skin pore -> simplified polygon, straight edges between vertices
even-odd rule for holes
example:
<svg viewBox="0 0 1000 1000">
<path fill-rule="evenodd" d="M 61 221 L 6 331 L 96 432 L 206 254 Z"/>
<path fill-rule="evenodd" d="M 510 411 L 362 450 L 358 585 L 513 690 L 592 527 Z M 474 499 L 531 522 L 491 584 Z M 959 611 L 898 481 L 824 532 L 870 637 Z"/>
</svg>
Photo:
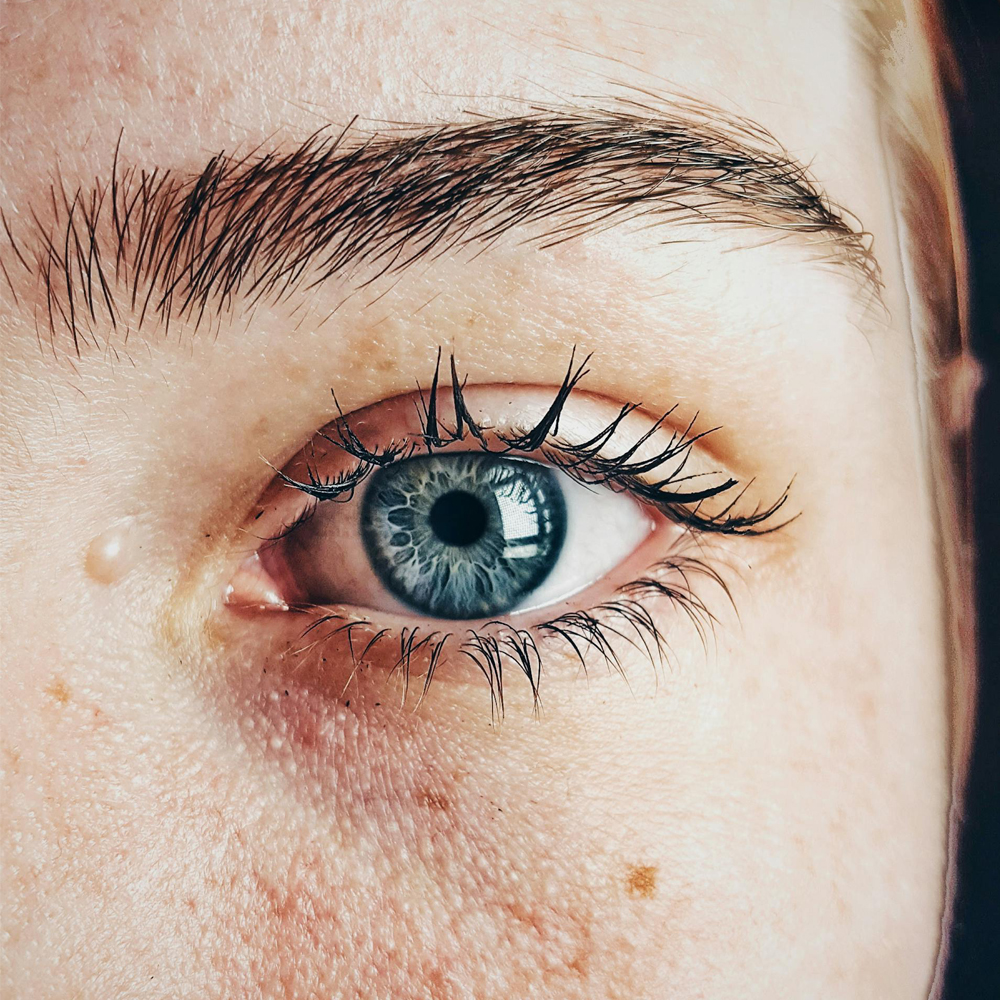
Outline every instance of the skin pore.
<svg viewBox="0 0 1000 1000">
<path fill-rule="evenodd" d="M 858 12 L 848 5 L 589 3 L 109 3 L 8 5 L 4 30 L 2 240 L 0 331 L 4 344 L 3 981 L 15 996 L 464 998 L 925 997 L 941 937 L 949 794 L 949 692 L 940 569 L 912 333 L 877 98 L 866 73 Z M 711 618 L 699 625 L 666 599 L 649 606 L 668 651 L 655 663 L 640 643 L 616 640 L 618 663 L 548 641 L 537 691 L 507 663 L 501 716 L 476 665 L 450 655 L 424 697 L 401 697 L 399 635 L 415 616 L 367 609 L 355 649 L 348 632 L 306 651 L 300 615 L 227 606 L 227 584 L 299 498 L 273 482 L 342 411 L 391 439 L 387 401 L 430 386 L 440 348 L 443 398 L 450 399 L 452 355 L 475 414 L 545 408 L 575 358 L 590 369 L 561 431 L 600 426 L 631 402 L 640 428 L 671 411 L 662 433 L 719 428 L 692 448 L 692 469 L 738 479 L 743 513 L 772 505 L 791 482 L 785 526 L 757 537 L 707 533 L 685 543 L 712 571 L 692 583 Z M 664 133 L 666 121 L 714 128 L 776 162 L 809 163 L 802 182 L 828 214 L 810 231 L 724 192 L 695 218 L 697 187 L 653 220 L 642 205 L 562 241 L 546 239 L 569 224 L 560 214 L 462 230 L 471 237 L 390 272 L 372 258 L 255 299 L 250 281 L 205 295 L 206 311 L 142 312 L 129 293 L 164 286 L 139 276 L 143 242 L 132 232 L 114 278 L 121 231 L 105 208 L 93 242 L 105 256 L 109 295 L 71 273 L 80 332 L 74 348 L 65 274 L 46 270 L 45 233 L 64 234 L 73 194 L 133 171 L 169 170 L 184 192 L 221 150 L 237 161 L 293 155 L 322 126 L 348 155 L 376 132 L 384 144 L 446 126 L 622 115 Z M 627 581 L 673 551 L 665 528 L 614 579 Z M 379 224 L 408 219 L 400 171 L 381 160 L 386 188 L 402 206 Z M 612 596 L 616 583 L 597 580 L 569 604 L 584 609 Z M 577 197 L 605 177 L 603 165 L 575 179 Z M 646 165 L 644 198 L 664 195 Z M 483 152 L 476 146 L 459 165 L 464 177 Z M 424 178 L 437 191 L 446 162 Z"/>
</svg>

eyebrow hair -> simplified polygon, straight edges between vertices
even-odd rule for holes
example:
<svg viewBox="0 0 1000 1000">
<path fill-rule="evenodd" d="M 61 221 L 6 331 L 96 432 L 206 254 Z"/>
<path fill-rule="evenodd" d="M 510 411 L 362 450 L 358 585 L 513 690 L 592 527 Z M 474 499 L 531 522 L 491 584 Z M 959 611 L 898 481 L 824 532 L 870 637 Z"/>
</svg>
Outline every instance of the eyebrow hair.
<svg viewBox="0 0 1000 1000">
<path fill-rule="evenodd" d="M 201 322 L 209 308 L 231 310 L 238 299 L 279 301 L 296 289 L 374 266 L 374 277 L 402 270 L 413 262 L 477 243 L 487 246 L 518 226 L 542 225 L 527 241 L 546 247 L 642 214 L 661 219 L 757 227 L 810 238 L 829 258 L 843 262 L 877 294 L 881 281 L 868 234 L 825 196 L 806 171 L 757 124 L 718 113 L 666 114 L 638 107 L 612 110 L 533 109 L 525 115 L 419 128 L 400 127 L 366 136 L 355 135 L 355 121 L 337 135 L 321 130 L 291 150 L 213 156 L 199 173 L 123 166 L 116 148 L 110 175 L 70 194 L 60 180 L 51 186 L 47 224 L 31 209 L 29 238 L 18 241 L 1 209 L 0 267 L 17 303 L 11 271 L 16 265 L 39 283 L 51 338 L 61 326 L 69 332 L 77 355 L 102 313 L 115 329 L 129 317 L 137 329 L 150 314 L 169 324 L 171 316 Z"/>
</svg>

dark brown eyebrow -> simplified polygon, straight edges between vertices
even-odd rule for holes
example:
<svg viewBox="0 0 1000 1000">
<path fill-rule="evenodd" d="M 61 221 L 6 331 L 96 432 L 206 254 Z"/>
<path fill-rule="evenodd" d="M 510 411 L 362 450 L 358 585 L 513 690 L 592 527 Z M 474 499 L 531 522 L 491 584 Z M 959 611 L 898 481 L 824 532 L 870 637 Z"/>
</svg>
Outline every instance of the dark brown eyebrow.
<svg viewBox="0 0 1000 1000">
<path fill-rule="evenodd" d="M 825 256 L 845 262 L 868 286 L 878 289 L 878 271 L 867 234 L 824 196 L 807 171 L 758 126 L 716 113 L 664 115 L 636 107 L 609 111 L 537 109 L 520 116 L 422 128 L 397 128 L 364 137 L 352 125 L 338 134 L 323 130 L 294 148 L 237 157 L 219 153 L 195 174 L 122 165 L 116 151 L 110 175 L 70 194 L 62 183 L 53 185 L 44 217 L 30 211 L 28 233 L 15 235 L 4 212 L 0 265 L 17 302 L 15 271 L 39 281 L 43 294 L 34 296 L 53 337 L 64 327 L 77 350 L 93 339 L 97 321 L 136 328 L 147 318 L 202 320 L 207 311 L 232 309 L 236 301 L 280 300 L 294 290 L 336 277 L 350 278 L 367 265 L 379 276 L 466 245 L 491 243 L 518 226 L 533 224 L 530 240 L 544 247 L 640 214 L 805 235 L 822 244 Z"/>
</svg>

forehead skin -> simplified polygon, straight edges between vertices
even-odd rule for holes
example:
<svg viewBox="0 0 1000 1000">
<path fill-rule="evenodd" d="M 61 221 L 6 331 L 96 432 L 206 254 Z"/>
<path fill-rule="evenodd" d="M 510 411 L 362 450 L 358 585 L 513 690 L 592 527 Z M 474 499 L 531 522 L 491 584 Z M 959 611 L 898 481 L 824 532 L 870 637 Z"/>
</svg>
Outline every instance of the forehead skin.
<svg viewBox="0 0 1000 1000">
<path fill-rule="evenodd" d="M 82 402 L 49 389 L 73 381 L 53 358 L 40 362 L 33 329 L 5 302 L 0 328 L 10 345 L 13 420 L 5 451 L 57 485 L 9 498 L 18 527 L 5 530 L 6 563 L 18 572 L 4 631 L 18 637 L 4 675 L 5 864 L 5 979 L 30 996 L 551 998 L 923 997 L 931 979 L 940 930 L 947 794 L 945 687 L 935 557 L 922 473 L 913 362 L 877 110 L 855 11 L 832 3 L 496 2 L 37 3 L 5 7 L 1 202 L 16 224 L 28 203 L 44 203 L 50 176 L 85 179 L 107 169 L 118 137 L 125 162 L 198 169 L 212 153 L 305 137 L 324 124 L 455 121 L 467 113 L 519 114 L 526 102 L 600 104 L 622 97 L 690 96 L 760 122 L 874 235 L 890 322 L 853 335 L 850 364 L 877 366 L 817 433 L 816 451 L 830 450 L 838 421 L 857 464 L 837 466 L 829 507 L 821 490 L 800 552 L 773 551 L 738 623 L 722 631 L 711 677 L 680 669 L 659 692 L 639 676 L 629 696 L 603 679 L 554 691 L 542 728 L 522 710 L 493 733 L 459 692 L 445 691 L 427 714 L 332 711 L 342 738 L 334 767 L 302 750 L 329 719 L 320 710 L 261 697 L 251 714 L 218 724 L 202 702 L 250 691 L 223 654 L 204 653 L 218 674 L 197 689 L 146 635 L 185 631 L 152 587 L 125 609 L 84 589 L 81 553 L 116 506 L 96 468 L 132 460 L 113 454 L 127 440 L 147 446 L 135 464 L 174 460 L 198 486 L 198 455 L 226 445 L 253 458 L 266 438 L 276 454 L 323 421 L 295 396 L 291 361 L 258 391 L 270 407 L 247 440 L 245 412 L 218 413 L 217 437 L 197 436 L 198 409 L 222 376 L 232 394 L 247 390 L 221 361 L 155 371 L 162 388 L 191 379 L 190 424 L 163 422 L 191 433 L 190 453 L 142 436 L 145 385 L 83 363 Z M 825 367 L 805 350 L 774 358 L 789 405 L 808 415 Z M 366 384 L 358 405 L 401 390 L 397 376 L 374 372 L 368 356 L 337 358 Z M 33 416 L 42 399 L 52 422 L 80 420 L 97 447 L 78 453 Z M 312 399 L 332 384 L 315 353 L 295 359 Z M 155 494 L 177 517 L 171 530 L 194 532 L 181 487 Z M 602 375 L 610 393 L 635 373 L 646 345 L 622 346 L 624 376 Z M 770 425 L 729 369 L 719 383 L 736 392 L 756 430 Z M 862 489 L 884 467 L 892 469 L 884 498 L 857 512 Z M 264 379 L 260 339 L 240 348 L 221 344 Z M 710 364 L 685 382 L 693 409 L 714 375 Z M 524 381 L 553 365 L 525 346 Z M 393 355 L 408 373 L 435 341 Z M 497 336 L 499 362 L 473 360 L 486 374 L 518 352 Z M 171 564 L 167 542 L 159 549 L 171 587 L 190 567 Z M 484 344 L 505 315 L 500 305 L 482 321 Z M 787 481 L 788 465 L 774 462 L 774 481 Z"/>
<path fill-rule="evenodd" d="M 44 17 L 44 4 L 10 5 L 5 40 L 10 71 L 5 86 L 8 205 L 51 171 L 56 156 L 69 176 L 86 176 L 104 166 L 123 126 L 126 159 L 199 165 L 212 151 L 253 147 L 275 131 L 289 129 L 303 136 L 328 123 L 345 124 L 356 115 L 378 122 L 453 120 L 464 113 L 517 113 L 525 102 L 610 95 L 641 96 L 633 88 L 702 100 L 759 122 L 804 162 L 835 199 L 849 192 L 852 208 L 875 233 L 890 230 L 879 146 L 874 140 L 877 118 L 856 12 L 834 5 L 737 4 L 706 9 L 702 4 L 631 3 L 610 13 L 596 4 L 414 3 L 237 5 L 215 3 L 117 6 L 103 3 L 60 6 Z"/>
</svg>

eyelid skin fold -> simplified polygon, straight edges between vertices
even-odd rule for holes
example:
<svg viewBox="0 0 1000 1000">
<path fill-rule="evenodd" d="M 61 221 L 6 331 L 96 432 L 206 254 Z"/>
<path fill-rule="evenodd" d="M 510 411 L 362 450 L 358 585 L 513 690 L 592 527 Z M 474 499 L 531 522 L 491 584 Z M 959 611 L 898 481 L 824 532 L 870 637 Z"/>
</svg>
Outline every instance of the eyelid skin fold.
<svg viewBox="0 0 1000 1000">
<path fill-rule="evenodd" d="M 422 426 L 418 433 L 374 447 L 367 447 L 356 432 L 352 417 L 342 414 L 329 431 L 320 431 L 319 438 L 357 461 L 353 467 L 328 478 L 321 475 L 307 462 L 304 467 L 308 480 L 299 480 L 279 471 L 282 482 L 319 501 L 348 499 L 374 470 L 426 450 L 427 454 L 460 443 L 473 444 L 493 454 L 536 454 L 589 485 L 602 485 L 627 492 L 674 520 L 702 531 L 729 534 L 760 534 L 775 528 L 763 525 L 787 503 L 787 489 L 770 505 L 745 513 L 735 510 L 747 487 L 734 491 L 741 484 L 730 476 L 710 484 L 704 480 L 715 473 L 686 471 L 693 447 L 713 430 L 695 432 L 696 416 L 682 429 L 673 430 L 665 444 L 660 443 L 660 432 L 667 428 L 675 407 L 653 420 L 626 445 L 627 421 L 641 414 L 641 403 L 622 403 L 614 416 L 587 438 L 571 441 L 560 435 L 560 423 L 571 397 L 587 373 L 590 356 L 576 364 L 574 349 L 564 379 L 545 411 L 530 425 L 504 429 L 472 416 L 466 397 L 466 383 L 458 377 L 455 359 L 451 358 L 453 422 L 447 426 L 438 415 L 441 402 L 439 391 L 441 348 L 428 395 L 418 389 L 417 405 Z M 722 509 L 705 512 L 704 502 L 725 494 L 733 497 Z"/>
</svg>

